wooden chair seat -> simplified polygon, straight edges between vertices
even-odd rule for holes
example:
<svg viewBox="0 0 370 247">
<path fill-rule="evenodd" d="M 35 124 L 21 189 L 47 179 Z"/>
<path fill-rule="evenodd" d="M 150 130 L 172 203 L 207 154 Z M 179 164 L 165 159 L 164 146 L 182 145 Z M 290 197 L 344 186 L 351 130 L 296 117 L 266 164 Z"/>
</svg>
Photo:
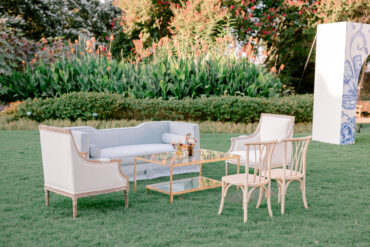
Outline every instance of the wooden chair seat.
<svg viewBox="0 0 370 247">
<path fill-rule="evenodd" d="M 222 182 L 226 182 L 226 183 L 238 186 L 244 186 L 245 182 L 246 176 L 245 174 L 232 174 L 234 175 L 230 175 L 222 177 Z M 268 182 L 268 180 L 263 178 L 259 179 L 258 176 L 256 176 L 252 174 L 248 174 L 248 186 L 250 187 L 258 185 L 266 185 Z M 260 181 L 262 181 L 263 180 L 262 184 Z"/>
<path fill-rule="evenodd" d="M 305 175 L 304 174 L 297 171 L 298 172 L 291 172 L 290 170 L 278 169 L 272 169 L 271 172 L 271 179 L 279 180 L 283 180 L 284 176 L 284 171 L 285 173 L 285 179 L 288 180 L 292 180 L 301 178 Z"/>
</svg>

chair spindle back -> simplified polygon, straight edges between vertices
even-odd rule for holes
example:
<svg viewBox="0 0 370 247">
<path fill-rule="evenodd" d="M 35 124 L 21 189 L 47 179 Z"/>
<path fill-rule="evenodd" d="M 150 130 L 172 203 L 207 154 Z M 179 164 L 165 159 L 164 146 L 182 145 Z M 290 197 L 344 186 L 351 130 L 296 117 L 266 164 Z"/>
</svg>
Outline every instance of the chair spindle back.
<svg viewBox="0 0 370 247">
<path fill-rule="evenodd" d="M 308 147 L 309 143 L 311 139 L 311 136 L 307 136 L 309 137 L 295 138 L 283 140 L 284 148 L 284 155 L 283 160 L 284 164 L 283 169 L 287 169 L 290 176 L 295 176 L 299 174 L 305 174 L 306 170 L 306 159 Z M 284 173 L 284 177 L 285 175 L 285 171 Z"/>
<path fill-rule="evenodd" d="M 248 182 L 259 183 L 264 183 L 265 181 L 270 179 L 271 173 L 271 164 L 272 156 L 275 146 L 277 142 L 275 141 L 268 142 L 248 143 L 246 144 L 246 166 L 245 170 L 246 178 L 246 185 Z M 253 165 L 254 170 L 253 173 L 253 181 L 248 181 L 249 168 Z"/>
</svg>

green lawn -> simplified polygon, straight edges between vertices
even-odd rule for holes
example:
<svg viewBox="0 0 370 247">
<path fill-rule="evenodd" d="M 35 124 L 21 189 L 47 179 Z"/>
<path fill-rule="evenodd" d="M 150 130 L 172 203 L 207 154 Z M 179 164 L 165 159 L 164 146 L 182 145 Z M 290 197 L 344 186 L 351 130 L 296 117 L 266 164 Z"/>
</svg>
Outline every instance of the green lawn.
<svg viewBox="0 0 370 247">
<path fill-rule="evenodd" d="M 217 215 L 221 194 L 221 188 L 174 197 L 174 203 L 170 206 L 168 196 L 153 192 L 145 194 L 145 185 L 154 182 L 164 181 L 168 178 L 156 179 L 152 181 L 138 181 L 138 194 L 133 194 L 133 185 L 131 185 L 129 209 L 124 208 L 124 195 L 120 192 L 79 199 L 77 220 L 72 218 L 72 203 L 71 199 L 51 193 L 50 206 L 46 207 L 44 202 L 43 177 L 38 131 L 0 131 L 0 246 L 188 246 L 192 245 L 209 246 L 369 246 L 370 240 L 370 204 L 370 126 L 368 125 L 358 134 L 354 145 L 341 146 L 312 142 L 309 147 L 307 174 L 307 198 L 310 209 L 304 209 L 297 183 L 290 186 L 287 193 L 285 216 L 280 215 L 280 208 L 276 200 L 276 183 L 273 184 L 272 206 L 274 217 L 269 218 L 265 200 L 259 209 L 255 208 L 257 193 L 253 196 L 249 206 L 248 223 L 242 224 L 241 190 L 230 189 L 222 216 Z M 230 134 L 201 134 L 201 147 L 224 151 L 228 150 Z M 204 165 L 204 175 L 220 179 L 224 171 L 223 163 Z"/>
</svg>

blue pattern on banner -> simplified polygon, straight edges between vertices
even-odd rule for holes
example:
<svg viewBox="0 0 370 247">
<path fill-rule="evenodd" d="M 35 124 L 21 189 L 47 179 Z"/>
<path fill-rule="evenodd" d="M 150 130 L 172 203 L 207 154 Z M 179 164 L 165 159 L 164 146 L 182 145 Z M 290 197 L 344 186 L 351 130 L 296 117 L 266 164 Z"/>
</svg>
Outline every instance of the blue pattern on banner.
<svg viewBox="0 0 370 247">
<path fill-rule="evenodd" d="M 349 117 L 348 115 L 344 114 L 343 113 L 344 117 L 348 120 L 346 122 L 342 122 L 341 127 L 341 139 L 340 144 L 351 144 L 355 142 L 355 117 Z"/>
<path fill-rule="evenodd" d="M 357 100 L 357 90 L 359 74 L 363 63 L 366 58 L 369 54 L 367 43 L 367 38 L 362 29 L 365 27 L 369 29 L 368 32 L 370 31 L 369 25 L 357 24 L 351 23 L 351 28 L 353 31 L 350 41 L 350 57 L 346 59 L 345 64 L 344 71 L 342 105 L 342 114 L 341 135 L 341 139 L 340 144 L 349 144 L 354 143 L 355 139 L 355 111 Z M 358 29 L 357 31 L 354 29 Z"/>
</svg>

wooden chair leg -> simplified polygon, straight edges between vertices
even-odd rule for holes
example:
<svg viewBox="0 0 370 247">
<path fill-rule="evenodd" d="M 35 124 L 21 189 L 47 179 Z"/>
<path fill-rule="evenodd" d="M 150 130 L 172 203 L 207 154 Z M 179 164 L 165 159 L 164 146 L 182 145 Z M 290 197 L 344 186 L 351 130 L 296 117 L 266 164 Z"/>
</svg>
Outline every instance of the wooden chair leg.
<svg viewBox="0 0 370 247">
<path fill-rule="evenodd" d="M 248 200 L 249 202 L 248 193 L 248 188 L 246 185 L 243 191 L 243 214 L 244 212 L 243 222 L 246 223 L 248 219 Z"/>
<path fill-rule="evenodd" d="M 73 198 L 72 201 L 73 199 L 73 218 L 77 218 L 77 198 Z"/>
<path fill-rule="evenodd" d="M 285 181 L 283 181 L 281 185 L 281 214 L 284 214 L 285 206 L 285 199 L 286 189 L 287 189 Z"/>
<path fill-rule="evenodd" d="M 269 215 L 271 217 L 273 217 L 273 215 L 271 207 L 271 185 L 269 182 L 268 187 L 266 191 L 267 201 L 267 203 Z"/>
<path fill-rule="evenodd" d="M 302 192 L 302 197 L 304 205 L 304 206 L 307 210 L 308 207 L 306 198 L 305 185 L 305 179 L 304 177 L 302 183 L 300 183 L 300 187 Z"/>
<path fill-rule="evenodd" d="M 278 204 L 280 204 L 281 200 L 281 185 L 277 180 L 278 190 Z"/>
<path fill-rule="evenodd" d="M 125 208 L 128 208 L 129 201 L 128 192 L 127 190 L 124 191 L 125 195 Z"/>
<path fill-rule="evenodd" d="M 224 204 L 225 192 L 226 183 L 224 182 L 222 182 L 222 187 L 221 200 L 219 209 L 218 214 L 219 215 L 222 213 Z"/>
<path fill-rule="evenodd" d="M 45 200 L 46 206 L 49 206 L 49 198 L 50 194 L 49 196 L 49 191 L 47 190 L 45 190 Z"/>
<path fill-rule="evenodd" d="M 259 194 L 259 198 L 257 203 L 256 208 L 259 208 L 261 204 L 263 196 L 263 188 L 260 188 Z"/>
</svg>

